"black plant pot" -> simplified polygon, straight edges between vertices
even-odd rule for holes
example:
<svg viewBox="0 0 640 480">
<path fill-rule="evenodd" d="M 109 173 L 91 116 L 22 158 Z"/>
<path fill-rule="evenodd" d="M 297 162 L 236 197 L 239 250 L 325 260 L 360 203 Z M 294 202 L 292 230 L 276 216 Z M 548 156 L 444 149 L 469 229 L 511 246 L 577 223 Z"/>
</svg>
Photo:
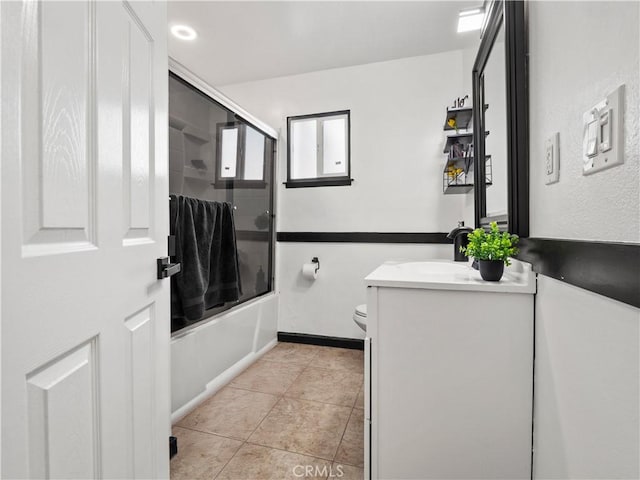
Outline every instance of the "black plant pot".
<svg viewBox="0 0 640 480">
<path fill-rule="evenodd" d="M 479 260 L 479 269 L 482 279 L 486 281 L 500 281 L 504 271 L 504 261 L 500 260 Z"/>
</svg>

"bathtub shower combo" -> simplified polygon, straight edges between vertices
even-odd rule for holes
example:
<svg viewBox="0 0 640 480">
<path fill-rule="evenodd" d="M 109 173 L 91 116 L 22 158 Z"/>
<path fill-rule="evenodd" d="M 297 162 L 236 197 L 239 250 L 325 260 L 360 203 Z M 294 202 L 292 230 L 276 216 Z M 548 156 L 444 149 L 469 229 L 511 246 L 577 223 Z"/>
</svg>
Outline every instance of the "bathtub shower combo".
<svg viewBox="0 0 640 480">
<path fill-rule="evenodd" d="M 169 175 L 171 232 L 176 245 L 175 259 L 181 262 L 182 271 L 172 277 L 172 410 L 174 420 L 181 416 L 247 365 L 260 350 L 270 347 L 276 337 L 277 302 L 273 294 L 274 260 L 273 183 L 277 133 L 176 63 L 172 61 L 169 82 Z"/>
</svg>

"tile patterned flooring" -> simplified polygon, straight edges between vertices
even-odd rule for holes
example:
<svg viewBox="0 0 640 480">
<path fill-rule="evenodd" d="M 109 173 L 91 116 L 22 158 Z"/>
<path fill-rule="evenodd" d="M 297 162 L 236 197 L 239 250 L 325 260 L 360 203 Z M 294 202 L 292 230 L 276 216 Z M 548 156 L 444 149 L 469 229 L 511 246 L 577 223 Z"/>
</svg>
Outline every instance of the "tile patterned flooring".
<svg viewBox="0 0 640 480">
<path fill-rule="evenodd" d="M 363 419 L 364 415 L 363 374 L 363 351 L 287 343 L 280 343 L 173 427 L 173 433 L 178 439 L 178 454 L 171 461 L 171 480 L 232 480 L 340 479 L 345 480 L 363 479 Z"/>
</svg>

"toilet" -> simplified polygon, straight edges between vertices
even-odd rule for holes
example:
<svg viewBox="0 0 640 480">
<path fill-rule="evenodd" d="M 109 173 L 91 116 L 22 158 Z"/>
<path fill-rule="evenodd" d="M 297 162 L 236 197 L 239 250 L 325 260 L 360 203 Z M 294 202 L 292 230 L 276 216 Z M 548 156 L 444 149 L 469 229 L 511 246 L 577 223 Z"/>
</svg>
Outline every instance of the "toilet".
<svg viewBox="0 0 640 480">
<path fill-rule="evenodd" d="M 353 319 L 356 324 L 366 333 L 367 327 L 367 304 L 361 304 L 356 307 L 353 315 Z"/>
</svg>

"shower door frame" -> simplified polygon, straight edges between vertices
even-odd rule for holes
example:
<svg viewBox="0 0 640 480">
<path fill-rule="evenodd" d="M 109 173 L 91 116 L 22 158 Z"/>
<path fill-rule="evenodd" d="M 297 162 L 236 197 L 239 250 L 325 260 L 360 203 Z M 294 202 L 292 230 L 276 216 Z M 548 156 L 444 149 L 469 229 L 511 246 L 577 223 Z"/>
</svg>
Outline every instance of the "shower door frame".
<svg viewBox="0 0 640 480">
<path fill-rule="evenodd" d="M 272 161 L 272 184 L 270 194 L 270 198 L 272 226 L 270 238 L 269 263 L 269 289 L 265 292 L 248 299 L 222 311 L 207 315 L 206 311 L 204 318 L 171 333 L 174 339 L 218 316 L 223 315 L 237 307 L 246 305 L 259 300 L 264 296 L 276 293 L 276 266 L 275 262 L 276 246 L 276 214 L 275 216 L 277 198 L 276 196 L 278 172 L 278 144 L 279 138 L 278 131 L 253 115 L 226 96 L 211 86 L 183 65 L 171 57 L 168 59 L 169 73 L 175 76 L 223 107 L 231 111 L 243 120 L 257 128 L 267 135 L 274 139 L 274 149 Z"/>
</svg>

